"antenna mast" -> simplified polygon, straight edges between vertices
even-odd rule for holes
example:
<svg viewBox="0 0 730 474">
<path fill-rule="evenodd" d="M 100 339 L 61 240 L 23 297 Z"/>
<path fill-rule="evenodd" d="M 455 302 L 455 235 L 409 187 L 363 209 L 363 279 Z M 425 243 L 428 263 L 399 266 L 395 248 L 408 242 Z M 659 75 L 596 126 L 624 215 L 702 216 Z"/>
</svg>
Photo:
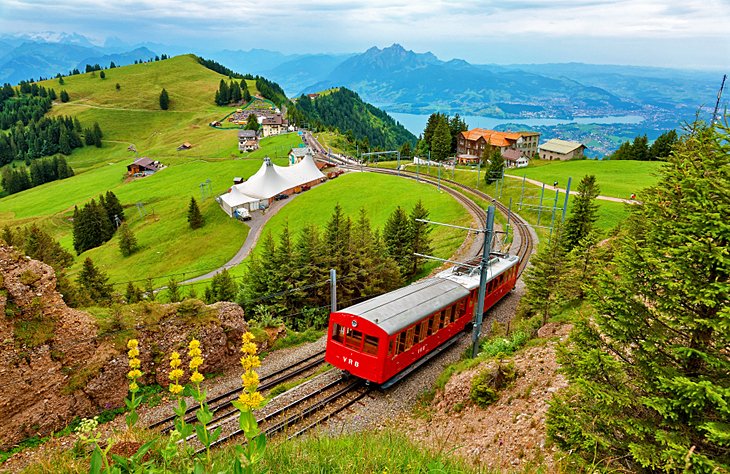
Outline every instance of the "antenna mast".
<svg viewBox="0 0 730 474">
<path fill-rule="evenodd" d="M 727 75 L 725 74 L 722 81 L 721 86 L 718 92 L 717 99 L 712 118 L 712 122 L 716 122 L 719 118 L 717 116 L 722 94 L 727 77 Z"/>
</svg>

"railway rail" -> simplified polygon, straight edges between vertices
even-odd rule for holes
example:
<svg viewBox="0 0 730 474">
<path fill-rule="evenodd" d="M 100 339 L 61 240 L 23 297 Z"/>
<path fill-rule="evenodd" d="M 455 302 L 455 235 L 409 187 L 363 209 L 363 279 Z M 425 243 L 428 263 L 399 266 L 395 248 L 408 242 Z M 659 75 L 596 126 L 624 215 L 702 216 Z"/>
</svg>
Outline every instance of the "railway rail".
<svg viewBox="0 0 730 474">
<path fill-rule="evenodd" d="M 324 349 L 308 357 L 299 360 L 290 365 L 265 376 L 261 378 L 259 390 L 263 392 L 284 383 L 292 380 L 316 369 L 324 364 Z M 212 424 L 237 412 L 231 403 L 241 394 L 242 388 L 239 387 L 221 394 L 208 400 L 209 407 L 214 414 Z M 174 428 L 175 416 L 171 416 L 150 424 L 148 428 L 159 429 L 163 433 L 168 432 Z M 198 407 L 194 405 L 186 410 L 186 423 L 194 422 L 196 418 L 194 414 Z"/>
</svg>

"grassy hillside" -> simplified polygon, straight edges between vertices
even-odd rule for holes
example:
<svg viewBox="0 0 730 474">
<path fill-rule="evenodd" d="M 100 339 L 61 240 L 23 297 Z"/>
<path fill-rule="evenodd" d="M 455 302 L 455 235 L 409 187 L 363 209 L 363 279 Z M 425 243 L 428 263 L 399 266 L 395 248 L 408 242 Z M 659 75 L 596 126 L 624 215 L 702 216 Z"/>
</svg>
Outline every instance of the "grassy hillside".
<svg viewBox="0 0 730 474">
<path fill-rule="evenodd" d="M 572 177 L 571 189 L 576 190 L 577 184 L 583 176 L 590 174 L 595 175 L 602 195 L 628 199 L 632 193 L 640 194 L 640 190 L 655 184 L 657 180 L 657 172 L 662 167 L 662 162 L 626 161 L 594 160 L 581 160 L 557 162 L 534 160 L 532 165 L 526 168 L 507 170 L 508 174 L 537 180 L 552 185 L 553 181 L 558 181 L 559 187 L 564 188 L 567 183 L 568 177 Z"/>
<path fill-rule="evenodd" d="M 210 179 L 213 196 L 226 192 L 234 176 L 248 177 L 260 167 L 262 158 L 267 155 L 282 166 L 289 149 L 302 143 L 298 135 L 290 134 L 263 139 L 258 151 L 241 155 L 237 148 L 237 131 L 210 128 L 207 123 L 221 118 L 234 109 L 213 105 L 214 92 L 223 76 L 200 65 L 194 56 L 188 55 L 162 61 L 109 69 L 104 80 L 89 73 L 64 78 L 64 87 L 71 97 L 71 102 L 55 104 L 50 114 L 77 116 L 85 128 L 98 121 L 104 133 L 102 148 L 86 147 L 76 151 L 67 159 L 76 172 L 75 177 L 50 183 L 0 199 L 0 225 L 20 226 L 35 222 L 47 230 L 67 248 L 72 250 L 72 224 L 70 220 L 74 208 L 111 189 L 124 205 L 128 221 L 139 242 L 140 251 L 127 258 L 121 256 L 116 238 L 77 257 L 70 273 L 78 272 L 84 258 L 91 257 L 116 283 L 158 276 L 157 284 L 164 284 L 169 274 L 191 277 L 222 265 L 236 253 L 248 233 L 248 227 L 227 217 L 210 196 L 201 201 L 200 184 Z M 346 177 L 303 195 L 284 209 L 277 219 L 300 220 L 304 217 L 326 221 L 337 197 L 348 195 L 347 208 L 365 206 L 376 224 L 381 226 L 396 202 L 383 196 L 392 196 L 393 184 L 363 183 Z M 168 167 L 152 176 L 131 181 L 125 180 L 126 166 L 138 156 L 126 149 L 134 143 L 139 155 L 162 161 Z M 187 227 L 186 214 L 191 195 L 199 200 L 207 225 L 193 232 Z M 170 95 L 170 110 L 160 111 L 158 97 L 163 86 Z M 431 203 L 430 207 L 451 209 L 450 197 L 442 196 Z M 408 188 L 402 205 L 412 206 L 412 197 L 422 192 Z M 193 148 L 186 151 L 175 150 L 184 141 L 192 142 Z M 42 83 L 60 90 L 56 79 Z M 144 203 L 145 216 L 137 210 L 136 203 Z M 367 189 L 367 192 L 352 193 L 352 188 Z M 444 238 L 445 250 L 454 246 Z M 297 201 L 307 204 L 302 209 Z"/>
</svg>

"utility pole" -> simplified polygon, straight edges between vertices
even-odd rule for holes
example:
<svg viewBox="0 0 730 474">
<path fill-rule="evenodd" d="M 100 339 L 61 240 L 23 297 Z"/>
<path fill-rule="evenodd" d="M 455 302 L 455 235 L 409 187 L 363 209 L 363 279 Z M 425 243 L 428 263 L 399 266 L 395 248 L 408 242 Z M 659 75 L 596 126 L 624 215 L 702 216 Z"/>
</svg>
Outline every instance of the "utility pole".
<svg viewBox="0 0 730 474">
<path fill-rule="evenodd" d="M 476 357 L 478 350 L 479 337 L 481 332 L 481 327 L 483 320 L 484 306 L 484 302 L 486 295 L 486 287 L 488 275 L 489 264 L 489 258 L 493 233 L 495 210 L 495 206 L 490 205 L 487 210 L 487 223 L 485 231 L 485 236 L 480 267 L 480 281 L 478 295 L 478 299 L 476 311 L 476 320 L 473 328 L 472 337 L 472 358 Z"/>
<path fill-rule="evenodd" d="M 727 77 L 727 75 L 723 75 L 722 83 L 718 92 L 717 99 L 712 118 L 712 123 L 713 123 L 720 119 L 718 119 L 718 112 L 722 94 L 724 89 L 725 82 Z"/>
<path fill-rule="evenodd" d="M 336 281 L 336 269 L 330 269 L 330 279 L 331 301 L 331 312 L 337 312 L 337 304 Z"/>
</svg>

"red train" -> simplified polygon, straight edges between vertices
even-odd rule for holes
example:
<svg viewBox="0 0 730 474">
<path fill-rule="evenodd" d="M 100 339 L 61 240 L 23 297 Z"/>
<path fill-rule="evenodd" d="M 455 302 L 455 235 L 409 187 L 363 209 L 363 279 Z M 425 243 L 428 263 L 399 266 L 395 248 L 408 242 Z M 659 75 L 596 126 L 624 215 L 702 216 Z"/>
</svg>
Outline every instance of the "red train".
<svg viewBox="0 0 730 474">
<path fill-rule="evenodd" d="M 479 271 L 454 267 L 435 276 L 330 314 L 325 361 L 355 376 L 385 388 L 396 382 L 456 340 L 456 336 L 472 322 L 477 298 L 479 282 Z M 488 309 L 514 288 L 517 277 L 519 257 L 492 253 L 490 259 L 487 288 L 484 308 Z"/>
</svg>

